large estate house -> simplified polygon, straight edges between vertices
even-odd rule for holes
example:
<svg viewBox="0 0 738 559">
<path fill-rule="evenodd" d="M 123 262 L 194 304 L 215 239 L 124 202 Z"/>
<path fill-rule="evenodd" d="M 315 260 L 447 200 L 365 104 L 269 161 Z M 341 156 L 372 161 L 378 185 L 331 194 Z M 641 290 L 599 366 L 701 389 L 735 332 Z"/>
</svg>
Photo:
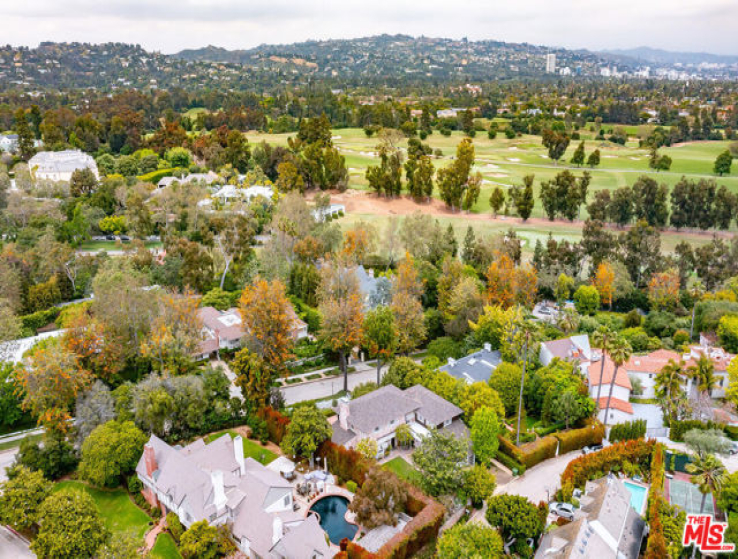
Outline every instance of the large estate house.
<svg viewBox="0 0 738 559">
<path fill-rule="evenodd" d="M 601 354 L 597 351 L 593 351 L 590 345 L 589 337 L 586 333 L 562 339 L 540 343 L 539 358 L 543 366 L 547 366 L 553 359 L 558 358 L 562 360 L 571 362 L 579 367 L 584 373 L 592 362 L 599 360 Z"/>
<path fill-rule="evenodd" d="M 90 169 L 97 179 L 99 177 L 97 165 L 94 159 L 89 155 L 79 150 L 64 150 L 56 152 L 45 151 L 35 154 L 28 162 L 29 169 L 34 180 L 70 181 L 74 170 Z"/>
<path fill-rule="evenodd" d="M 439 369 L 458 379 L 463 380 L 469 384 L 477 382 L 488 382 L 495 369 L 499 366 L 502 361 L 501 355 L 499 351 L 492 351 L 490 343 L 485 343 L 483 349 L 459 359 L 449 358 L 446 364 Z"/>
<path fill-rule="evenodd" d="M 607 422 L 609 425 L 634 420 L 634 411 L 630 400 L 632 386 L 628 375 L 623 365 L 616 370 L 614 362 L 605 353 L 604 364 L 599 359 L 590 363 L 587 368 L 587 373 L 589 392 L 590 397 L 595 400 L 598 408 L 598 419 L 604 422 L 612 383 L 614 379 L 610 401 L 610 408 Z"/>
<path fill-rule="evenodd" d="M 232 308 L 222 312 L 212 307 L 201 307 L 198 311 L 198 317 L 202 324 L 202 339 L 195 357 L 200 360 L 209 358 L 221 351 L 235 350 L 241 347 L 246 332 L 242 322 L 241 314 L 237 308 Z M 292 317 L 292 329 L 291 334 L 294 340 L 298 340 L 308 336 L 308 328 L 306 323 L 299 318 L 291 307 L 289 311 Z"/>
<path fill-rule="evenodd" d="M 608 559 L 634 559 L 638 557 L 645 529 L 645 522 L 631 504 L 631 496 L 629 490 L 622 481 L 614 477 L 606 477 L 593 481 L 587 482 L 584 496 L 580 499 L 581 509 L 571 523 L 544 534 L 534 559 L 583 559 L 587 558 Z"/>
<path fill-rule="evenodd" d="M 469 431 L 461 419 L 462 410 L 421 385 L 415 385 L 403 391 L 393 385 L 388 385 L 348 402 L 339 403 L 337 416 L 333 417 L 333 430 L 332 441 L 347 448 L 355 448 L 359 441 L 366 438 L 375 439 L 378 444 L 378 458 L 397 445 L 396 431 L 400 425 L 406 424 L 409 428 L 415 443 L 420 444 L 424 438 L 430 434 L 429 429 L 445 430 L 463 438 L 468 437 Z"/>
<path fill-rule="evenodd" d="M 206 520 L 210 525 L 229 525 L 232 539 L 240 550 L 249 558 L 291 559 L 296 558 L 327 558 L 333 556 L 325 534 L 314 515 L 306 516 L 294 510 L 292 485 L 278 474 L 250 458 L 244 458 L 242 437 L 221 437 L 207 445 L 201 439 L 185 447 L 172 447 L 152 434 L 135 470 L 144 487 L 143 495 L 152 506 L 161 507 L 165 514 L 170 511 L 176 514 L 183 526 L 189 527 L 195 522 Z"/>
</svg>

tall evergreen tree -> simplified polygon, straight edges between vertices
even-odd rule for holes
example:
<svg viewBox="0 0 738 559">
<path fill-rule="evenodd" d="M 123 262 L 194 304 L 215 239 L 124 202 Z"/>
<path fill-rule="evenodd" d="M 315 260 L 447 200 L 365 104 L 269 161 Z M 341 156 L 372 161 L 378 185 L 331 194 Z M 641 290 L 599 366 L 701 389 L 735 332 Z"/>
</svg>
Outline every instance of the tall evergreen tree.
<svg viewBox="0 0 738 559">
<path fill-rule="evenodd" d="M 570 161 L 573 164 L 580 166 L 585 163 L 585 145 L 583 140 L 576 149 Z"/>
<path fill-rule="evenodd" d="M 518 214 L 525 222 L 530 216 L 535 204 L 533 190 L 533 186 L 535 175 L 530 174 L 523 177 L 524 186 L 517 191 L 514 202 Z"/>
<path fill-rule="evenodd" d="M 20 158 L 27 162 L 32 157 L 35 151 L 34 144 L 33 133 L 28 123 L 24 109 L 18 108 L 15 114 L 15 131 L 18 136 L 18 149 Z"/>
</svg>

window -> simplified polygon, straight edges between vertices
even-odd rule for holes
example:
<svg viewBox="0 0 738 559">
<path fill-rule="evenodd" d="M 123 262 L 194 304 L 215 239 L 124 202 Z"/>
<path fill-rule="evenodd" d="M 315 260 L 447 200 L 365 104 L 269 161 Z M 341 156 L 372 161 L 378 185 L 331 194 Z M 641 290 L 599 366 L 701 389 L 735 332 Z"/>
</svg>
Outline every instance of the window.
<svg viewBox="0 0 738 559">
<path fill-rule="evenodd" d="M 443 422 L 444 427 L 450 426 L 452 422 L 452 420 L 450 419 L 446 420 Z"/>
<path fill-rule="evenodd" d="M 284 499 L 284 506 L 289 506 L 291 501 L 291 497 L 290 495 L 286 495 Z"/>
<path fill-rule="evenodd" d="M 379 426 L 378 426 L 374 428 L 374 432 L 378 432 L 379 430 Z"/>
<path fill-rule="evenodd" d="M 390 421 L 390 425 L 394 425 L 396 423 L 396 419 L 395 421 L 394 419 Z"/>
<path fill-rule="evenodd" d="M 654 378 L 653 377 L 653 374 L 649 374 L 648 377 L 650 379 Z"/>
</svg>

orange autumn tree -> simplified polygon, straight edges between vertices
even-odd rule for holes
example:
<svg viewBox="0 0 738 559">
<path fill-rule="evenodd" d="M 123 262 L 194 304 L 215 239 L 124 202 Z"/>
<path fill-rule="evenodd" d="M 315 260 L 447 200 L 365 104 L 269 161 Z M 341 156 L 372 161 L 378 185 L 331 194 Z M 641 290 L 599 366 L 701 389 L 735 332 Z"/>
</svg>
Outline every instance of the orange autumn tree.
<svg viewBox="0 0 738 559">
<path fill-rule="evenodd" d="M 44 424 L 49 430 L 66 431 L 67 422 L 71 417 L 70 410 L 78 394 L 91 385 L 93 378 L 89 372 L 81 367 L 78 357 L 70 351 L 56 338 L 40 344 L 32 350 L 25 364 L 16 371 L 16 377 L 23 394 L 22 407 L 36 417 L 39 424 Z"/>
<path fill-rule="evenodd" d="M 66 330 L 61 339 L 62 345 L 78 357 L 81 367 L 89 371 L 96 377 L 104 380 L 108 380 L 121 371 L 125 363 L 125 353 L 118 337 L 112 334 L 103 322 L 91 316 L 88 306 L 82 306 L 76 309 L 71 310 L 63 326 Z"/>
<path fill-rule="evenodd" d="M 680 284 L 678 270 L 671 268 L 663 272 L 658 272 L 653 274 L 649 283 L 648 290 L 648 296 L 653 308 L 657 310 L 671 310 L 677 305 L 679 297 L 679 290 Z"/>
<path fill-rule="evenodd" d="M 400 353 L 406 354 L 413 350 L 421 344 L 425 338 L 427 333 L 421 299 L 423 292 L 423 285 L 411 255 L 407 253 L 404 260 L 399 264 L 392 288 L 391 308 L 398 334 L 397 349 Z"/>
<path fill-rule="evenodd" d="M 167 371 L 173 374 L 185 374 L 191 372 L 194 366 L 193 355 L 196 351 L 201 340 L 202 323 L 198 315 L 200 297 L 188 288 L 181 294 L 171 291 L 160 296 L 157 316 L 152 320 L 151 331 L 141 345 L 141 351 L 143 356 L 151 359 L 153 368 L 161 372 Z"/>
<path fill-rule="evenodd" d="M 602 304 L 607 304 L 611 311 L 614 294 L 614 289 L 615 273 L 611 264 L 607 262 L 601 262 L 598 266 L 592 281 L 593 285 L 599 293 Z"/>
<path fill-rule="evenodd" d="M 239 300 L 239 310 L 242 317 L 246 334 L 246 346 L 254 353 L 259 356 L 270 370 L 275 373 L 281 372 L 285 362 L 291 358 L 294 342 L 292 335 L 293 322 L 295 314 L 291 304 L 286 295 L 285 285 L 279 280 L 267 281 L 263 279 L 258 279 L 244 289 Z"/>
<path fill-rule="evenodd" d="M 323 342 L 339 355 L 340 369 L 344 376 L 344 391 L 348 391 L 346 353 L 362 343 L 363 336 L 364 304 L 358 280 L 353 267 L 349 266 L 344 258 L 337 261 L 326 261 L 321 269 L 321 279 L 318 289 L 319 310 L 322 316 L 321 335 Z"/>
<path fill-rule="evenodd" d="M 516 272 L 514 263 L 510 257 L 505 253 L 496 252 L 496 257 L 489 267 L 486 274 L 487 282 L 487 295 L 488 303 L 492 306 L 499 306 L 506 309 L 512 306 L 515 302 L 516 276 Z"/>
<path fill-rule="evenodd" d="M 532 309 L 535 304 L 537 293 L 537 286 L 538 278 L 536 268 L 528 264 L 520 266 L 516 271 L 515 282 L 515 294 L 517 303 L 527 308 Z"/>
<path fill-rule="evenodd" d="M 361 221 L 353 228 L 345 232 L 343 246 L 341 254 L 350 260 L 356 262 L 360 262 L 373 250 L 375 233 L 372 227 Z"/>
</svg>

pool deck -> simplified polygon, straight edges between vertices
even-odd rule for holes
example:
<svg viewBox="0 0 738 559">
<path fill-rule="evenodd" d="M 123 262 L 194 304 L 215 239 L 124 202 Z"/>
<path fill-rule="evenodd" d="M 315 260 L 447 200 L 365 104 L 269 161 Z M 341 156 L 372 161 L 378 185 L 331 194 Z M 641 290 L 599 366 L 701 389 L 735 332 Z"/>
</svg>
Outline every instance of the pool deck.
<svg viewBox="0 0 738 559">
<path fill-rule="evenodd" d="M 338 486 L 330 485 L 322 492 L 316 495 L 310 500 L 304 498 L 295 493 L 295 498 L 305 509 L 304 516 L 307 517 L 310 513 L 311 507 L 317 502 L 325 498 L 333 496 L 338 496 L 346 498 L 350 502 L 353 500 L 354 494 L 344 488 Z M 354 513 L 347 511 L 344 518 L 347 523 L 357 526 L 357 529 L 351 541 L 356 541 L 363 528 L 356 522 Z M 340 551 L 339 546 L 330 541 L 329 540 L 330 549 L 337 552 Z"/>
</svg>

